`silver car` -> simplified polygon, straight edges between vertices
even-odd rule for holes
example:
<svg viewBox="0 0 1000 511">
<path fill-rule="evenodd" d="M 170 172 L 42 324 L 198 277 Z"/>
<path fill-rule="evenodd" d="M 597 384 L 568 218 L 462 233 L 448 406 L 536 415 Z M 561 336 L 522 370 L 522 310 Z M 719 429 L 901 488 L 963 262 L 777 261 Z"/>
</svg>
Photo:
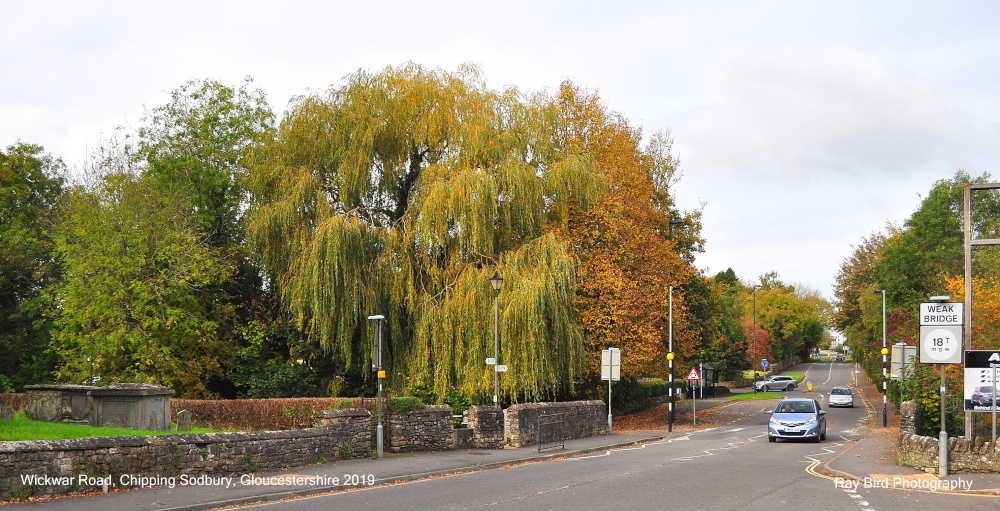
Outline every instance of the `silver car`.
<svg viewBox="0 0 1000 511">
<path fill-rule="evenodd" d="M 783 375 L 772 375 L 763 380 L 754 382 L 753 385 L 755 392 L 767 392 L 771 390 L 790 391 L 798 387 L 798 382 L 794 377 Z"/>
<path fill-rule="evenodd" d="M 822 410 L 819 404 L 816 400 L 808 398 L 789 398 L 781 400 L 774 409 L 768 412 L 771 416 L 768 423 L 768 438 L 770 442 L 774 442 L 779 438 L 811 439 L 816 442 L 825 440 L 827 431 L 826 411 Z"/>
<path fill-rule="evenodd" d="M 842 387 L 834 387 L 829 394 L 828 402 L 830 407 L 839 406 L 854 407 L 854 394 L 850 388 L 840 386 Z"/>
</svg>

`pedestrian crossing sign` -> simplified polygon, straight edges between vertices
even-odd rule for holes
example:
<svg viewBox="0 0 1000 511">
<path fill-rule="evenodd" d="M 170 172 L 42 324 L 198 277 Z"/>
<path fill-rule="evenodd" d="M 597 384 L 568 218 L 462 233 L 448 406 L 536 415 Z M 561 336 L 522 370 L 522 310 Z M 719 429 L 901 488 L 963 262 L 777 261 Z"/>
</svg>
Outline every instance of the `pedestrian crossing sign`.
<svg viewBox="0 0 1000 511">
<path fill-rule="evenodd" d="M 697 369 L 697 367 L 693 366 L 692 366 L 686 379 L 690 381 L 700 381 L 701 377 Z"/>
</svg>

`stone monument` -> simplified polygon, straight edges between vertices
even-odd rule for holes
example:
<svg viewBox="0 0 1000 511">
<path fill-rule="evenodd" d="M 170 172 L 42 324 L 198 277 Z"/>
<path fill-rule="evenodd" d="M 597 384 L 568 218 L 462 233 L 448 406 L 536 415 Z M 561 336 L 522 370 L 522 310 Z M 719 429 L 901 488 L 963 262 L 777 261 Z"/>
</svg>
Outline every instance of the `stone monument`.
<svg viewBox="0 0 1000 511">
<path fill-rule="evenodd" d="M 170 396 L 174 394 L 174 390 L 166 387 L 139 383 L 120 383 L 102 387 L 94 388 L 87 393 L 93 400 L 93 409 L 92 424 L 96 426 L 109 426 L 162 431 L 170 431 L 171 425 Z"/>
</svg>

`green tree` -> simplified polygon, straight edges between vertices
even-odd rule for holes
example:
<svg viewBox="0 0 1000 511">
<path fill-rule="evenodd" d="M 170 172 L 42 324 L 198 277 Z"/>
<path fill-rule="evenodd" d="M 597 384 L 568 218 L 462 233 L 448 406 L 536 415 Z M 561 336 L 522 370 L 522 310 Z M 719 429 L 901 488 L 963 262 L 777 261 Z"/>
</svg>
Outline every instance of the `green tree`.
<svg viewBox="0 0 1000 511">
<path fill-rule="evenodd" d="M 273 130 L 274 116 L 262 91 L 252 88 L 252 81 L 248 77 L 240 87 L 232 87 L 213 80 L 192 80 L 173 90 L 169 102 L 147 111 L 138 130 L 136 149 L 137 168 L 159 187 L 173 190 L 184 199 L 192 226 L 203 235 L 206 242 L 232 269 L 225 279 L 198 289 L 197 299 L 217 324 L 218 337 L 235 348 L 243 349 L 241 357 L 223 365 L 228 374 L 230 367 L 235 373 L 229 380 L 249 381 L 236 375 L 245 373 L 246 366 L 275 364 L 282 368 L 292 359 L 307 356 L 294 329 L 285 328 L 287 322 L 261 275 L 259 267 L 245 250 L 245 231 L 241 216 L 246 206 L 246 194 L 240 183 L 245 170 L 243 160 L 248 150 Z M 267 350 L 254 350 L 252 340 L 242 335 L 257 323 L 266 324 Z M 225 379 L 212 381 L 212 390 L 231 396 L 232 392 Z M 285 386 L 276 375 L 272 386 L 287 389 L 299 388 Z M 254 361 L 247 357 L 251 354 L 273 357 Z M 236 392 L 249 392 L 248 388 L 237 385 Z M 261 373 L 256 380 L 278 373 Z"/>
<path fill-rule="evenodd" d="M 93 183 L 75 186 L 67 192 L 55 233 L 56 251 L 64 267 L 63 279 L 54 285 L 55 305 L 54 345 L 63 362 L 57 374 L 61 381 L 79 382 L 98 376 L 101 382 L 138 381 L 170 386 L 183 396 L 206 395 L 205 383 L 219 372 L 228 347 L 218 339 L 218 326 L 205 305 L 199 301 L 198 290 L 227 278 L 231 268 L 204 241 L 204 237 L 192 220 L 185 195 L 165 188 L 134 172 L 112 167 L 99 167 Z M 128 157 L 116 161 L 128 164 Z"/>
<path fill-rule="evenodd" d="M 511 369 L 501 379 L 501 393 L 512 400 L 553 394 L 574 380 L 581 368 L 582 333 L 574 321 L 577 266 L 567 242 L 553 228 L 566 223 L 570 206 L 589 202 L 599 180 L 585 156 L 560 150 L 557 134 L 569 126 L 546 95 L 526 96 L 514 89 L 490 91 L 476 69 L 466 65 L 453 74 L 410 64 L 373 74 L 360 71 L 326 93 L 295 98 L 273 140 L 256 150 L 246 182 L 252 198 L 248 215 L 248 238 L 297 324 L 343 365 L 368 373 L 373 329 L 365 319 L 370 314 L 386 315 L 384 359 L 390 383 L 398 388 L 424 386 L 442 397 L 450 386 L 481 396 L 492 394 L 493 374 L 483 360 L 493 354 L 493 296 L 487 280 L 496 270 L 505 278 L 500 297 L 501 362 Z"/>
<path fill-rule="evenodd" d="M 26 384 L 49 381 L 54 364 L 52 353 L 48 348 L 48 324 L 39 313 L 44 300 L 42 289 L 59 278 L 59 268 L 52 256 L 52 242 L 49 232 L 52 212 L 61 196 L 64 182 L 65 167 L 62 161 L 44 153 L 42 147 L 18 142 L 0 153 L 0 359 L 7 361 L 0 370 L 0 392 L 20 389 Z"/>
</svg>

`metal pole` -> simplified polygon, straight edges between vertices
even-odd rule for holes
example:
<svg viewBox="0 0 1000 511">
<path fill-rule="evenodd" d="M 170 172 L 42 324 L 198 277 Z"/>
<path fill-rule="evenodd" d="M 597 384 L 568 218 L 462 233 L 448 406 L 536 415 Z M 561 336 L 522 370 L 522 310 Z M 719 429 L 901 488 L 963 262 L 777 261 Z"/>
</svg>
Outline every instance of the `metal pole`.
<svg viewBox="0 0 1000 511">
<path fill-rule="evenodd" d="M 611 370 L 609 368 L 609 373 L 608 384 L 609 388 L 608 393 L 608 420 L 609 434 L 613 432 L 612 430 L 613 424 L 612 419 L 611 390 L 612 379 L 610 374 Z"/>
<path fill-rule="evenodd" d="M 939 441 L 939 477 L 944 477 L 948 475 L 948 435 L 946 429 L 946 419 L 945 408 L 946 388 L 945 365 L 940 365 L 940 393 L 941 409 Z"/>
<path fill-rule="evenodd" d="M 992 445 L 996 446 L 997 434 L 997 402 L 996 398 L 997 390 L 997 367 L 994 366 L 993 370 L 992 397 Z"/>
<path fill-rule="evenodd" d="M 671 284 L 668 288 L 668 355 L 669 374 L 669 401 L 670 399 L 668 422 L 668 432 L 672 432 L 672 429 L 675 417 L 675 399 L 674 378 L 673 349 L 673 304 L 672 295 L 673 287 Z"/>
<path fill-rule="evenodd" d="M 752 389 L 757 390 L 755 385 L 756 381 L 757 351 L 757 326 L 756 321 L 757 317 L 756 308 L 756 298 L 757 286 L 753 286 L 753 291 L 753 360 L 752 364 L 753 376 Z"/>
<path fill-rule="evenodd" d="M 377 381 L 377 390 L 376 403 L 377 415 L 376 438 L 376 446 L 377 458 L 382 459 L 384 451 L 382 415 L 383 397 L 382 399 L 383 387 L 382 350 L 382 331 L 381 326 L 384 315 L 373 315 L 368 317 L 369 320 L 376 320 L 376 337 L 372 355 L 372 367 L 376 371 Z"/>
<path fill-rule="evenodd" d="M 963 194 L 963 216 L 964 244 L 964 281 L 965 291 L 963 327 L 963 342 L 964 350 L 972 350 L 973 318 L 972 311 L 973 289 L 972 232 L 971 209 L 972 183 L 964 185 Z M 973 422 L 973 413 L 966 413 L 965 426 L 965 436 L 966 440 L 972 440 Z"/>
<path fill-rule="evenodd" d="M 498 296 L 499 292 L 495 290 L 494 295 L 495 309 L 494 313 L 495 319 L 495 329 L 494 357 L 495 361 L 494 368 L 494 392 L 493 399 L 494 405 L 499 406 L 498 399 L 498 386 L 499 372 L 496 370 L 500 363 L 499 358 L 498 324 Z"/>
<path fill-rule="evenodd" d="M 883 428 L 887 428 L 887 383 L 888 379 L 887 370 L 887 352 L 886 354 L 887 346 L 886 317 L 886 292 L 883 288 L 881 292 L 882 296 L 882 336 L 883 358 Z"/>
</svg>

